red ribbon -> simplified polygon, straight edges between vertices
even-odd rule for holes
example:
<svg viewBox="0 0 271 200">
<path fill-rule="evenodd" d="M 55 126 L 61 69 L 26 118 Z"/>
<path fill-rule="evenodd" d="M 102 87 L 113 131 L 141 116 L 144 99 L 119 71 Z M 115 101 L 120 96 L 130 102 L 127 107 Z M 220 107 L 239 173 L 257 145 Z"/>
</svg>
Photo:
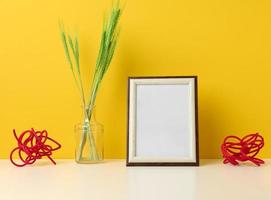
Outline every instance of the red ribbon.
<svg viewBox="0 0 271 200">
<path fill-rule="evenodd" d="M 264 162 L 264 161 L 260 159 L 255 157 L 259 152 L 262 147 L 263 149 L 264 143 L 264 138 L 258 133 L 254 133 L 256 134 L 250 134 L 242 138 L 242 139 L 236 136 L 227 136 L 224 140 L 223 144 L 221 145 L 221 149 L 223 156 L 224 160 L 223 163 L 225 164 L 230 163 L 234 165 L 239 165 L 238 161 L 244 162 L 245 161 L 250 161 L 258 166 L 265 163 Z"/>
<path fill-rule="evenodd" d="M 18 143 L 18 147 L 14 148 L 11 153 L 10 155 L 10 159 L 13 164 L 18 167 L 22 167 L 26 165 L 32 164 L 38 159 L 40 159 L 45 156 L 48 157 L 53 164 L 57 163 L 51 158 L 52 152 L 61 148 L 61 145 L 56 141 L 49 137 L 48 138 L 48 133 L 46 130 L 40 131 L 35 131 L 32 127 L 32 129 L 22 132 L 19 137 L 17 135 L 15 130 L 13 130 L 14 135 Z M 18 151 L 19 158 L 21 162 L 20 164 L 16 163 L 13 159 L 13 154 Z M 46 144 L 47 141 L 50 141 L 51 143 L 56 145 L 55 149 L 50 145 Z"/>
</svg>

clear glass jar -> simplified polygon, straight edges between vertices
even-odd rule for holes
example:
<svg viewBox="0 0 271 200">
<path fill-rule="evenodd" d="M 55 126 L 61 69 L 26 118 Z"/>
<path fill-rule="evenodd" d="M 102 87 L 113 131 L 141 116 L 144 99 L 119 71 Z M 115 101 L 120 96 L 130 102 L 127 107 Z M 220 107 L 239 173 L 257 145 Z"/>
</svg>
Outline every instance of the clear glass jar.
<svg viewBox="0 0 271 200">
<path fill-rule="evenodd" d="M 75 125 L 75 137 L 76 141 L 75 156 L 75 161 L 78 163 L 95 163 L 103 161 L 104 157 L 104 153 L 103 132 L 104 132 L 103 125 L 96 121 L 95 112 L 95 107 L 92 109 L 84 108 L 83 111 L 83 118 L 82 123 Z"/>
</svg>

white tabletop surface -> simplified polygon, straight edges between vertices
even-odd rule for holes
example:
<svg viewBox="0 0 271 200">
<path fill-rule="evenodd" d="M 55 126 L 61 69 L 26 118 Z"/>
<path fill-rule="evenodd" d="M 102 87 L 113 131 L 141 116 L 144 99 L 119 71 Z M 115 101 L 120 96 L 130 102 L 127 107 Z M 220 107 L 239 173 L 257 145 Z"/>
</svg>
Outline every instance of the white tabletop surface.
<svg viewBox="0 0 271 200">
<path fill-rule="evenodd" d="M 0 199 L 3 200 L 67 200 L 238 200 L 271 200 L 271 160 L 267 160 L 265 165 L 261 167 L 255 167 L 252 165 L 244 165 L 236 167 L 222 164 L 221 160 L 201 160 L 201 167 L 126 167 L 124 160 L 118 160 L 106 161 L 101 164 L 77 164 L 72 160 L 57 160 L 57 166 L 52 165 L 46 160 L 39 160 L 32 166 L 18 168 L 14 166 L 7 160 L 0 160 Z"/>
</svg>

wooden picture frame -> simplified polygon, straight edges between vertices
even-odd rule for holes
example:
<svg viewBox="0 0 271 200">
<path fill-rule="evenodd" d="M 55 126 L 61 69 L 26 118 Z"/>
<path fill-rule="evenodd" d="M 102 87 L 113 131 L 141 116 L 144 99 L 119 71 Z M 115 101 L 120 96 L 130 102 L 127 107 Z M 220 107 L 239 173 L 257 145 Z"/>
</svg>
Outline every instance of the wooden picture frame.
<svg viewBox="0 0 271 200">
<path fill-rule="evenodd" d="M 197 93 L 197 76 L 160 76 L 156 77 L 128 77 L 128 109 L 127 132 L 127 149 L 126 166 L 199 166 L 198 122 Z"/>
</svg>

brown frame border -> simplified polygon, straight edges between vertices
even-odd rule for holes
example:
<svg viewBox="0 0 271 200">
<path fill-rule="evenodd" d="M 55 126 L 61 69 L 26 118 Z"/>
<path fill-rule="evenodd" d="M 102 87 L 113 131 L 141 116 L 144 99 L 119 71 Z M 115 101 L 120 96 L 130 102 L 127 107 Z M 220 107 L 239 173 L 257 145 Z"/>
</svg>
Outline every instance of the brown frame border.
<svg viewBox="0 0 271 200">
<path fill-rule="evenodd" d="M 137 76 L 133 77 L 128 77 L 128 92 L 127 97 L 128 95 L 127 118 L 127 130 L 126 159 L 126 166 L 177 166 L 199 166 L 199 140 L 198 127 L 199 129 L 198 122 L 198 77 L 196 76 Z M 130 80 L 133 79 L 159 79 L 159 78 L 163 79 L 174 78 L 193 78 L 194 80 L 195 87 L 194 87 L 195 107 L 195 128 L 196 156 L 196 162 L 129 162 L 129 124 L 130 118 L 129 120 L 130 104 Z"/>
</svg>

